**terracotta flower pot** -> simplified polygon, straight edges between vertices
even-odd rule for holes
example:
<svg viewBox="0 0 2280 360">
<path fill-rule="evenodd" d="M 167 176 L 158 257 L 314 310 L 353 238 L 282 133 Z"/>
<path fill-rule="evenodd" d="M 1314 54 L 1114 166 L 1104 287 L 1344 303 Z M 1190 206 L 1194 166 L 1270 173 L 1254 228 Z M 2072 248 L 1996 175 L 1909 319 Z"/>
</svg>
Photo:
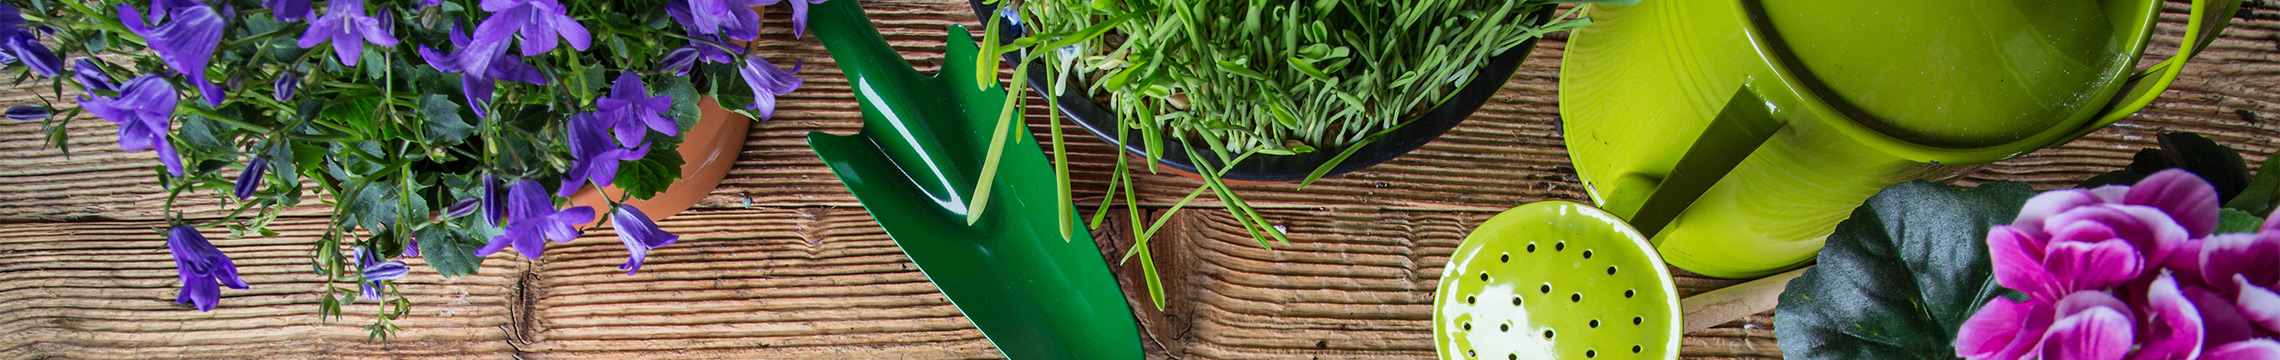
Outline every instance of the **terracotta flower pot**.
<svg viewBox="0 0 2280 360">
<path fill-rule="evenodd" d="M 685 162 L 680 171 L 683 177 L 649 200 L 632 199 L 623 203 L 638 208 L 651 219 L 659 221 L 688 209 L 715 189 L 734 163 L 743 146 L 751 121 L 748 117 L 736 115 L 721 107 L 713 98 L 702 98 L 699 104 L 701 113 L 697 124 L 683 133 L 685 137 L 678 150 Z M 590 206 L 597 210 L 595 220 L 581 226 L 592 226 L 607 215 L 609 204 L 603 194 L 621 195 L 622 190 L 613 186 L 600 189 L 588 185 L 571 196 L 572 206 Z"/>
</svg>

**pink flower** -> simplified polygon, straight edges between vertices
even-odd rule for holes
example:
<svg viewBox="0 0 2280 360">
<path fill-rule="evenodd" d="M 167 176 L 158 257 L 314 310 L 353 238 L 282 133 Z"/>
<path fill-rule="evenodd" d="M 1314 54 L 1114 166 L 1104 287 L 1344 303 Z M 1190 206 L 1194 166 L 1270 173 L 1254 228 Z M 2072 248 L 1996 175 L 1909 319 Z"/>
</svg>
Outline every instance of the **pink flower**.
<svg viewBox="0 0 2280 360">
<path fill-rule="evenodd" d="M 2270 219 L 2259 233 L 2213 235 L 2219 216 L 2218 199 L 2214 188 L 2189 172 L 2172 168 L 2148 177 L 2135 185 L 2052 191 L 2030 198 L 2013 224 L 1991 228 L 1987 241 L 1997 283 L 2028 294 L 2024 302 L 1995 298 L 1958 328 L 1957 355 L 1969 359 L 2128 359 L 2133 360 L 2280 359 L 2280 343 L 2272 340 L 2280 327 L 2280 271 L 2280 215 Z"/>
</svg>

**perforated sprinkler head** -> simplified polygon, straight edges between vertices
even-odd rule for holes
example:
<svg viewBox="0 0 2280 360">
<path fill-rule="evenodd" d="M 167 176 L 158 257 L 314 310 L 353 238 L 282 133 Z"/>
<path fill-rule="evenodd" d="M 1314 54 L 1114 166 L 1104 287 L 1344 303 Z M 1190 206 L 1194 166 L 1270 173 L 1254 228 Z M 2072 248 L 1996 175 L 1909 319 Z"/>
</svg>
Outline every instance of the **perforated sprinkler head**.
<svg viewBox="0 0 2280 360">
<path fill-rule="evenodd" d="M 1672 277 L 1651 245 L 1622 219 L 1593 207 L 1561 200 L 1525 204 L 1497 215 L 1476 228 L 1454 252 L 1436 291 L 1434 314 L 1436 347 L 1442 360 L 1497 359 L 1676 359 L 1681 328 L 1679 303 Z"/>
</svg>

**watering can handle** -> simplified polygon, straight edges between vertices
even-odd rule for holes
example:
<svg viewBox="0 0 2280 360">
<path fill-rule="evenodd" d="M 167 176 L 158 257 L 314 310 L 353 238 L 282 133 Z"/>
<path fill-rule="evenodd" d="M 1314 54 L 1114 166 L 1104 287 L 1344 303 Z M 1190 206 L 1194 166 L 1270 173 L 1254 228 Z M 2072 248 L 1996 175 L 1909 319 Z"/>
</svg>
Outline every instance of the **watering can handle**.
<svg viewBox="0 0 2280 360">
<path fill-rule="evenodd" d="M 2193 0 L 2188 22 L 2177 54 L 2129 77 L 2123 89 L 2107 106 L 2098 119 L 2089 126 L 2069 138 L 2076 138 L 2123 119 L 2148 105 L 2168 87 L 2180 73 L 2185 62 L 2206 48 L 2229 23 L 2239 8 L 2241 0 Z"/>
<path fill-rule="evenodd" d="M 1687 150 L 1669 174 L 1659 179 L 1637 179 L 1627 178 L 1621 181 L 1645 181 L 1653 184 L 1624 184 L 1628 188 L 1652 188 L 1642 199 L 1612 199 L 1606 203 L 1610 212 L 1626 219 L 1643 235 L 1651 238 L 1671 221 L 1784 126 L 1785 120 L 1774 115 L 1771 106 L 1750 86 L 1745 85 L 1733 95 L 1724 107 Z"/>
</svg>

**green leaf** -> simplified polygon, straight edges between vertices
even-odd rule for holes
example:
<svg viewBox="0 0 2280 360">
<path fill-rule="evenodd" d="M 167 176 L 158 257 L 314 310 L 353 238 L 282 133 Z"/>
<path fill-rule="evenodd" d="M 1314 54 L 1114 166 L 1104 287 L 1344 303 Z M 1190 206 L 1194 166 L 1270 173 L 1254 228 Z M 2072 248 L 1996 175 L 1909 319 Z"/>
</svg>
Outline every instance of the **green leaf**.
<svg viewBox="0 0 2280 360">
<path fill-rule="evenodd" d="M 377 133 L 374 122 L 375 112 L 380 100 L 376 97 L 364 97 L 337 104 L 330 104 L 323 109 L 319 115 L 320 120 L 326 120 L 352 128 L 361 134 L 355 134 L 361 137 L 369 137 Z"/>
<path fill-rule="evenodd" d="M 486 228 L 492 233 L 499 232 L 498 228 L 490 226 L 478 216 L 470 216 L 459 219 L 457 223 L 470 231 L 464 232 L 444 226 L 432 226 L 419 231 L 417 237 L 421 259 L 443 276 L 447 277 L 472 274 L 476 273 L 482 259 L 473 254 L 479 247 L 488 241 L 490 237 L 476 237 L 468 233 L 483 233 Z"/>
<path fill-rule="evenodd" d="M 2220 209 L 2220 220 L 2214 232 L 2218 234 L 2239 233 L 2256 233 L 2264 224 L 2264 220 L 2249 213 L 2230 208 Z"/>
<path fill-rule="evenodd" d="M 355 191 L 355 199 L 351 202 L 348 217 L 344 220 L 344 224 L 352 224 L 376 232 L 385 224 L 394 224 L 398 218 L 400 201 L 395 187 L 390 184 L 372 184 Z"/>
<path fill-rule="evenodd" d="M 671 99 L 672 104 L 666 115 L 677 123 L 679 130 L 685 132 L 693 128 L 701 116 L 698 105 L 700 98 L 695 88 L 687 76 L 667 76 L 661 85 L 659 94 L 667 96 Z"/>
<path fill-rule="evenodd" d="M 203 116 L 188 116 L 177 136 L 197 152 L 210 154 L 231 152 L 230 145 L 224 141 L 220 132 L 220 124 Z"/>
<path fill-rule="evenodd" d="M 1781 295 L 1775 319 L 1780 348 L 1789 359 L 1953 359 L 1956 329 L 1980 307 L 2008 291 L 1994 282 L 1984 238 L 1992 226 L 2010 223 L 2035 191 L 2022 184 L 2007 181 L 1985 184 L 1968 192 L 1921 180 L 1889 187 L 1873 197 L 1837 226 L 1818 256 L 1818 266 L 1791 281 Z"/>
<path fill-rule="evenodd" d="M 2269 214 L 2273 208 L 2276 201 L 2280 201 L 2280 162 L 2268 158 L 2255 176 L 2247 185 L 2239 195 L 2224 204 L 2226 208 L 2237 209 L 2253 215 L 2262 215 Z"/>
<path fill-rule="evenodd" d="M 641 199 L 650 199 L 667 188 L 681 177 L 680 169 L 684 163 L 675 146 L 653 146 L 647 155 L 639 160 L 622 162 L 613 185 L 627 192 L 631 197 Z"/>
<path fill-rule="evenodd" d="M 430 94 L 419 98 L 418 103 L 422 116 L 426 119 L 425 126 L 428 139 L 432 141 L 431 145 L 441 145 L 445 146 L 458 144 L 474 132 L 475 128 L 464 121 L 460 113 L 460 105 L 450 100 L 447 96 L 438 94 Z"/>
</svg>

